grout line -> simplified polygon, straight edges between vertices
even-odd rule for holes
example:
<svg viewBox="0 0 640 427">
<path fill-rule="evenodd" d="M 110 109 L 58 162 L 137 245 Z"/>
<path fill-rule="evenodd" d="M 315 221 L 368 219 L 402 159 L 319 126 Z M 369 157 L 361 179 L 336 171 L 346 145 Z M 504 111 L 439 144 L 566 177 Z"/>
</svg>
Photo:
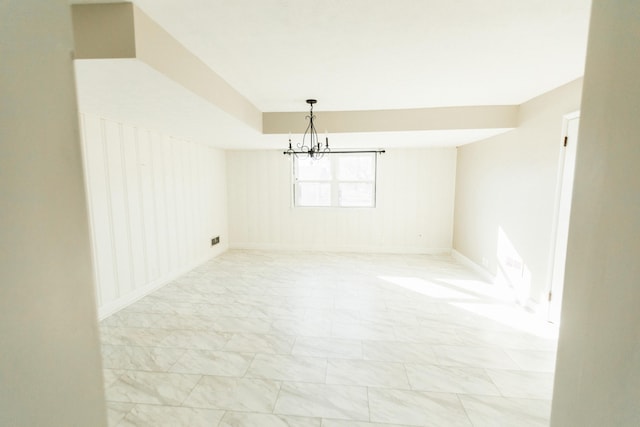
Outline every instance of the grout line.
<svg viewBox="0 0 640 427">
<path fill-rule="evenodd" d="M 191 273 L 175 280 L 173 287 L 163 294 L 162 303 L 170 306 L 174 300 L 183 300 L 172 298 L 173 295 L 182 296 L 184 291 L 189 289 L 190 283 L 197 283 L 196 289 L 205 297 L 212 295 L 208 290 L 225 284 L 226 293 L 216 295 L 234 296 L 234 300 L 251 301 L 255 304 L 262 304 L 269 307 L 273 307 L 276 313 L 282 312 L 278 307 L 295 307 L 290 305 L 298 302 L 304 305 L 304 319 L 300 320 L 284 317 L 270 316 L 262 318 L 250 318 L 245 316 L 237 318 L 249 326 L 257 324 L 268 325 L 269 329 L 265 332 L 238 331 L 234 332 L 217 330 L 211 327 L 211 322 L 207 322 L 205 329 L 193 329 L 191 325 L 181 325 L 184 327 L 179 329 L 167 328 L 154 328 L 158 323 L 153 323 L 150 327 L 110 326 L 114 328 L 130 328 L 136 330 L 150 330 L 155 329 L 173 331 L 179 330 L 200 331 L 204 334 L 214 333 L 221 334 L 226 337 L 221 348 L 199 350 L 197 349 L 172 347 L 163 347 L 156 345 L 141 346 L 122 344 L 115 344 L 114 347 L 139 347 L 165 350 L 163 349 L 184 350 L 171 365 L 169 372 L 183 358 L 185 353 L 191 350 L 231 354 L 237 354 L 252 355 L 242 360 L 246 365 L 242 374 L 231 377 L 220 375 L 208 375 L 193 373 L 184 375 L 198 376 L 197 380 L 183 401 L 183 404 L 198 386 L 202 384 L 204 376 L 215 376 L 250 381 L 264 381 L 277 385 L 277 393 L 271 394 L 276 396 L 270 411 L 273 416 L 285 415 L 275 413 L 276 406 L 280 398 L 284 396 L 282 390 L 287 383 L 293 385 L 297 384 L 306 385 L 308 390 L 326 390 L 331 396 L 341 389 L 350 390 L 358 396 L 359 408 L 364 409 L 362 399 L 366 396 L 369 422 L 372 422 L 372 409 L 378 409 L 371 401 L 370 397 L 371 391 L 382 390 L 395 390 L 399 393 L 415 393 L 427 397 L 431 394 L 449 395 L 453 403 L 453 393 L 470 421 L 469 414 L 463 403 L 466 393 L 444 392 L 438 392 L 423 390 L 415 390 L 412 385 L 408 373 L 408 367 L 422 364 L 440 366 L 447 354 L 446 349 L 451 348 L 458 351 L 485 348 L 497 349 L 501 347 L 488 345 L 483 347 L 463 345 L 454 345 L 434 344 L 423 342 L 399 341 L 397 335 L 404 332 L 418 334 L 420 328 L 426 328 L 426 326 L 405 325 L 402 321 L 405 317 L 398 315 L 395 321 L 385 318 L 383 323 L 370 322 L 361 319 L 357 324 L 364 324 L 358 339 L 336 337 L 333 333 L 338 332 L 341 322 L 336 321 L 335 317 L 331 315 L 331 311 L 323 308 L 317 310 L 308 306 L 311 296 L 304 297 L 305 294 L 318 293 L 319 285 L 298 287 L 293 286 L 289 287 L 282 286 L 282 281 L 270 281 L 269 277 L 275 271 L 282 271 L 268 268 L 256 261 L 256 265 L 248 264 L 246 252 L 242 251 L 237 252 L 218 258 L 216 262 L 206 265 L 206 272 L 204 267 L 196 269 L 199 273 Z M 341 364 L 343 360 L 352 361 L 355 367 L 366 369 L 368 361 L 365 357 L 365 343 L 372 346 L 380 356 L 371 361 L 374 367 L 378 364 L 393 364 L 397 367 L 401 366 L 409 388 L 383 386 L 371 386 L 356 384 L 327 384 L 330 365 L 334 360 Z M 287 360 L 296 361 L 298 357 L 302 360 L 309 359 L 322 360 L 324 364 L 324 383 L 320 378 L 308 377 L 319 381 L 302 381 L 267 378 L 254 378 L 247 376 L 258 355 L 263 355 L 278 362 L 284 360 L 285 364 L 279 363 L 286 374 L 288 366 Z M 267 338 L 268 349 L 271 350 L 272 341 L 267 337 L 286 336 L 291 344 L 282 348 L 284 352 L 276 352 L 275 354 L 258 352 L 241 352 L 228 350 L 226 347 L 234 336 L 248 334 L 247 337 Z M 339 355 L 334 357 L 330 354 L 332 349 L 339 353 L 339 348 L 325 346 L 324 342 L 318 347 L 322 354 L 314 352 L 310 355 L 300 356 L 293 354 L 296 345 L 306 340 L 313 343 L 321 339 L 331 344 L 333 339 L 339 346 L 343 341 L 357 343 L 360 351 L 358 359 L 344 358 Z M 308 315 L 312 312 L 319 315 L 319 321 L 308 322 L 313 327 L 315 323 L 330 322 L 331 332 L 328 336 L 314 337 L 273 329 L 274 322 L 278 322 L 290 329 L 296 327 L 302 321 L 308 320 Z M 368 331 L 375 332 L 379 329 L 384 330 L 389 325 L 393 327 L 394 338 L 388 338 L 384 340 L 362 339 Z M 165 313 L 136 313 L 136 317 L 130 320 L 153 320 L 155 315 L 165 318 L 181 318 L 181 314 Z M 263 284 L 263 291 L 259 297 L 250 298 L 250 293 L 257 283 Z M 488 369 L 480 366 L 454 366 L 450 368 L 479 368 L 488 376 Z M 242 285 L 241 293 L 236 294 L 232 292 L 234 282 Z M 389 360 L 376 360 L 379 359 L 388 359 L 385 355 L 385 349 L 393 350 L 394 357 Z M 268 260 L 276 259 L 276 255 L 261 253 L 259 254 Z M 139 370 L 130 370 L 118 368 L 108 368 L 122 373 L 116 379 L 126 372 Z M 326 418 L 316 415 L 306 415 L 307 418 L 319 418 L 322 424 Z M 374 297 L 384 298 L 389 296 L 386 292 L 379 295 L 371 296 L 372 302 Z M 381 309 L 376 306 L 371 313 L 375 317 L 376 313 L 381 313 Z M 422 361 L 416 352 L 426 354 L 426 360 Z M 304 369 L 312 373 L 322 372 L 317 369 Z M 498 351 L 491 351 L 488 355 L 496 353 L 498 358 L 502 360 Z M 278 289 L 278 294 L 272 294 L 268 289 Z M 416 328 L 415 332 L 411 329 L 404 331 L 403 327 Z M 507 353 L 509 357 L 518 367 L 520 365 Z M 208 314 L 206 319 L 212 319 L 216 316 Z M 193 306 L 204 303 L 194 302 L 189 304 Z M 412 296 L 403 294 L 403 298 L 413 298 Z M 353 323 L 349 318 L 345 327 Z M 523 369 L 510 369 L 515 372 L 519 372 Z M 194 318 L 196 328 L 200 323 Z M 435 349 L 446 351 L 438 354 Z M 413 313 L 413 308 L 409 307 L 407 311 Z M 287 270 L 286 274 L 294 274 L 296 273 Z M 294 292 L 299 292 L 297 297 L 292 296 Z M 231 411 L 224 411 L 223 417 Z M 225 316 L 230 320 L 235 316 Z M 379 423 L 380 426 L 392 424 Z M 240 273 L 240 278 L 233 275 Z M 356 346 L 349 345 L 349 350 Z M 459 417 L 463 414 L 457 410 Z M 287 300 L 286 304 L 278 303 Z M 242 270 L 237 270 L 237 267 L 242 267 Z M 433 327 L 439 327 L 434 322 Z M 166 374 L 176 374 L 171 371 Z M 409 334 L 406 338 L 413 338 Z M 400 380 L 402 376 L 394 378 Z M 489 378 L 494 385 L 493 378 Z M 370 323 L 372 327 L 366 328 Z M 547 401 L 549 399 L 536 399 Z M 313 367 L 320 364 L 314 363 Z M 220 272 L 214 274 L 214 270 Z M 279 339 L 274 343 L 280 343 Z M 377 347 L 377 343 L 383 344 Z M 446 316 L 447 312 L 441 315 Z M 188 304 L 183 307 L 188 308 Z M 164 308 L 162 304 L 159 308 Z M 304 378 L 304 376 L 295 378 Z"/>
</svg>

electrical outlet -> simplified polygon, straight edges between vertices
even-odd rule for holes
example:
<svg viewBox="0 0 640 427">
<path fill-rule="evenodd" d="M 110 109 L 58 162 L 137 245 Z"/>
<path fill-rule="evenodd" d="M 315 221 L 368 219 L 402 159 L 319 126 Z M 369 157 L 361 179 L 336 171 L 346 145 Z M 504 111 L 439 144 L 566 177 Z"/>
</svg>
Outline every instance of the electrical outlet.
<svg viewBox="0 0 640 427">
<path fill-rule="evenodd" d="M 219 243 L 220 242 L 220 238 L 221 237 L 217 236 L 211 239 L 211 246 L 213 246 Z"/>
</svg>

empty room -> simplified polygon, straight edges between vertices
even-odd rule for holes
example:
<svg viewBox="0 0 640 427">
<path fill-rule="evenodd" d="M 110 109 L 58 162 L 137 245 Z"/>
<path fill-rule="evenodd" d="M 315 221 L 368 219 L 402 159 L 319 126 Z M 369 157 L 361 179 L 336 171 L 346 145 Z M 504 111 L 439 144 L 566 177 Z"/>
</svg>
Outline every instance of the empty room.
<svg viewBox="0 0 640 427">
<path fill-rule="evenodd" d="M 44 2 L 10 0 L 0 5 L 1 133 L 0 170 L 2 253 L 0 260 L 0 426 L 379 427 L 440 426 L 635 426 L 640 425 L 639 249 L 640 209 L 638 172 L 640 5 L 609 0 L 516 1 L 369 0 L 105 1 L 64 0 Z"/>
</svg>

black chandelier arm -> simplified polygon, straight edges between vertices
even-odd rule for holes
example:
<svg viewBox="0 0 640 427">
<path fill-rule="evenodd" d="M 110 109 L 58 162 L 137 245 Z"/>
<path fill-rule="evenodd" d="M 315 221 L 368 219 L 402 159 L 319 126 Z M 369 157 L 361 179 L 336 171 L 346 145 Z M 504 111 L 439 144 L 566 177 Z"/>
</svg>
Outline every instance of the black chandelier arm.
<svg viewBox="0 0 640 427">
<path fill-rule="evenodd" d="M 314 116 L 311 109 L 310 115 L 305 118 L 309 120 L 308 125 L 303 135 L 302 144 L 296 144 L 299 150 L 310 150 L 308 149 L 314 150 L 314 136 L 315 128 L 313 122 Z M 310 142 L 308 147 L 305 143 L 307 135 L 309 134 Z M 317 134 L 316 137 L 317 140 Z"/>
</svg>

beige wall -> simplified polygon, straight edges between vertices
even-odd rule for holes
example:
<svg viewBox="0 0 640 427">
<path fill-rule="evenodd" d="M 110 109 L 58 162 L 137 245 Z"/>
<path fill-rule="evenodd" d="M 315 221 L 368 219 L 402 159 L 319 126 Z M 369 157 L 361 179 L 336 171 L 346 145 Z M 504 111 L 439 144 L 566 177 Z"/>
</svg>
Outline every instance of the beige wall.
<svg viewBox="0 0 640 427">
<path fill-rule="evenodd" d="M 86 113 L 81 115 L 81 126 L 96 278 L 99 315 L 103 318 L 163 285 L 183 273 L 226 250 L 228 245 L 226 197 L 226 172 L 224 151 L 129 124 Z M 209 241 L 216 236 L 221 237 L 220 244 L 212 247 Z"/>
<path fill-rule="evenodd" d="M 106 418 L 90 252 L 89 231 L 84 190 L 71 52 L 73 45 L 69 5 L 66 1 L 33 2 L 20 0 L 8 0 L 0 5 L 0 156 L 0 330 L 0 426 L 106 426 Z"/>
<path fill-rule="evenodd" d="M 636 1 L 622 1 L 594 0 L 593 5 L 581 111 L 580 138 L 577 155 L 562 316 L 551 422 L 552 426 L 640 426 L 640 115 L 640 55 L 640 3 Z"/>
<path fill-rule="evenodd" d="M 415 253 L 448 252 L 451 248 L 453 220 L 453 204 L 456 161 L 454 148 L 435 149 L 394 149 L 378 156 L 377 208 L 293 208 L 291 204 L 291 159 L 280 151 L 227 151 L 230 243 L 232 247 L 259 248 Z"/>
<path fill-rule="evenodd" d="M 553 238 L 552 233 L 556 193 L 558 164 L 562 138 L 563 115 L 579 109 L 582 81 L 578 80 L 520 105 L 519 128 L 483 141 L 458 148 L 453 246 L 456 251 L 487 270 L 500 281 L 514 287 L 522 303 L 534 305 L 542 301 L 548 288 L 550 269 L 549 253 Z"/>
</svg>

